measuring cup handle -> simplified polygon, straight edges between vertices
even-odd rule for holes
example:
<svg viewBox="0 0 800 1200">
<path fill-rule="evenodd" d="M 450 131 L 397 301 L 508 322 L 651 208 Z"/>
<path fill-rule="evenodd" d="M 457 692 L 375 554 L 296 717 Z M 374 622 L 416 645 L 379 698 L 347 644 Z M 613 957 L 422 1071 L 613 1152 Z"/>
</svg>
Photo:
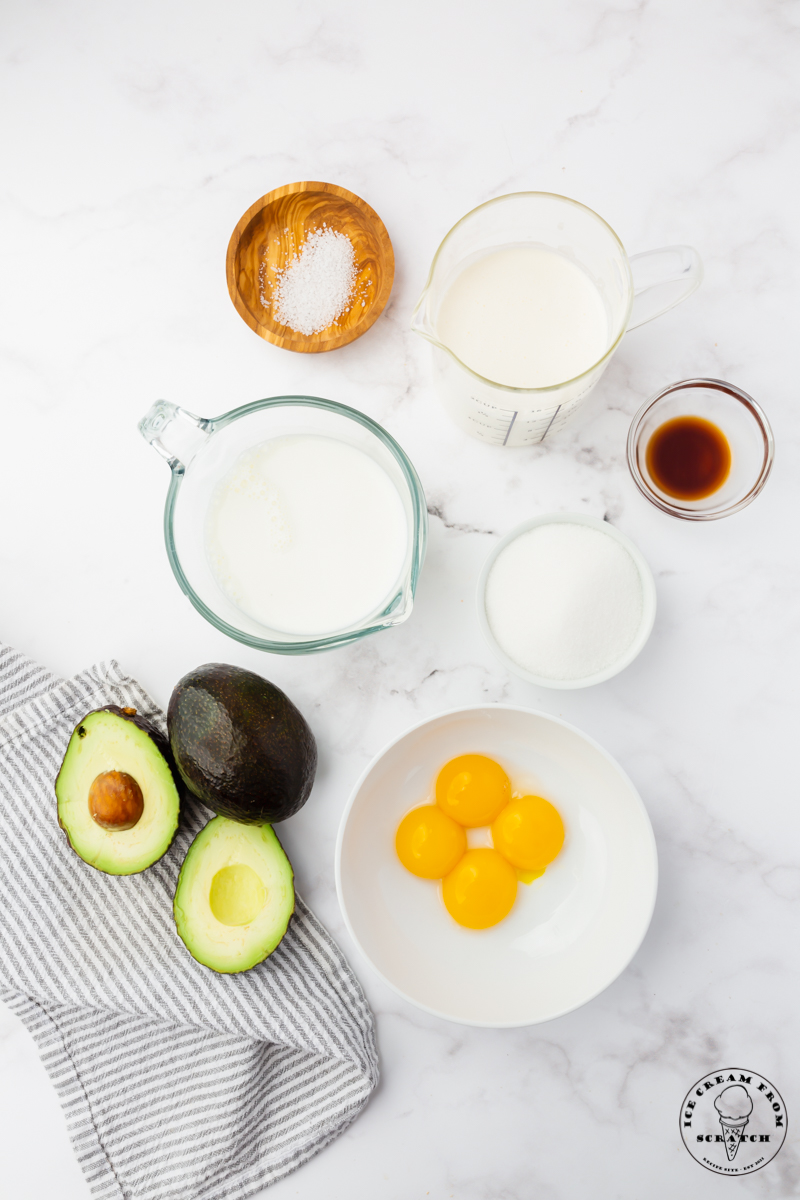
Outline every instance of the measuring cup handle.
<svg viewBox="0 0 800 1200">
<path fill-rule="evenodd" d="M 655 250 L 631 256 L 629 260 L 634 284 L 634 298 L 631 315 L 626 329 L 631 330 L 657 317 L 685 300 L 699 287 L 703 277 L 703 267 L 699 254 L 691 246 L 679 245 Z"/>
<path fill-rule="evenodd" d="M 173 472 L 182 474 L 210 433 L 211 422 L 167 401 L 160 400 L 155 402 L 139 423 L 138 428 L 144 438 L 168 463 Z M 180 457 L 168 447 L 162 439 L 168 432 L 170 445 L 175 445 L 172 439 L 176 436 Z"/>
</svg>

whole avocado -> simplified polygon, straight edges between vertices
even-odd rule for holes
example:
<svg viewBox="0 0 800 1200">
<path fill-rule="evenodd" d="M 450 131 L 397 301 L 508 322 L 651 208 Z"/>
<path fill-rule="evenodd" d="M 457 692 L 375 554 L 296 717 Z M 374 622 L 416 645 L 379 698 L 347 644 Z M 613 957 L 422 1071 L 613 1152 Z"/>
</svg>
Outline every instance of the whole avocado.
<svg viewBox="0 0 800 1200">
<path fill-rule="evenodd" d="M 170 745 L 176 766 L 188 789 L 217 814 L 247 824 L 277 823 L 293 815 L 304 805 L 312 789 L 318 760 L 314 735 L 301 713 L 280 689 L 254 672 L 226 664 L 205 664 L 185 675 L 174 688 L 168 707 L 168 728 Z"/>
</svg>

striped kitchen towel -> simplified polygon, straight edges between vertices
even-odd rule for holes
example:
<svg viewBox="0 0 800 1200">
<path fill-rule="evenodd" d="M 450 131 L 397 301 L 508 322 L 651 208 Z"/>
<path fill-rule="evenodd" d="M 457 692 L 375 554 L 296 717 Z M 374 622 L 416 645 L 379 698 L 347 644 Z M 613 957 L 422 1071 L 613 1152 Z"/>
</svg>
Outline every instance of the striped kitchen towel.
<svg viewBox="0 0 800 1200">
<path fill-rule="evenodd" d="M 57 822 L 53 783 L 72 729 L 87 711 L 111 703 L 135 708 L 164 728 L 163 716 L 142 689 L 113 662 L 88 669 L 69 681 L 59 680 L 14 651 L 0 646 L 0 996 L 30 1030 L 63 1106 L 73 1145 L 92 1193 L 104 1200 L 209 1200 L 246 1197 L 291 1172 L 343 1131 L 364 1107 L 378 1079 L 372 1017 L 361 988 L 337 946 L 301 900 L 278 949 L 262 965 L 240 975 L 218 976 L 192 959 L 177 936 L 171 915 L 178 871 L 189 844 L 210 815 L 199 805 L 186 805 L 178 835 L 166 857 L 139 876 L 109 877 L 89 867 L 72 852 Z"/>
</svg>

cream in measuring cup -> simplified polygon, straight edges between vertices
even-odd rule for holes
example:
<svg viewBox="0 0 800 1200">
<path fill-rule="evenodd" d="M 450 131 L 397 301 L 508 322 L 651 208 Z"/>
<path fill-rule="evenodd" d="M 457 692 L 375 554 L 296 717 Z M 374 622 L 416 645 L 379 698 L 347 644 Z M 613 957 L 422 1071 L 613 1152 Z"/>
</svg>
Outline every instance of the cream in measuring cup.
<svg viewBox="0 0 800 1200">
<path fill-rule="evenodd" d="M 577 410 L 601 376 L 625 331 L 655 317 L 689 296 L 702 280 L 702 266 L 695 250 L 683 245 L 628 257 L 616 233 L 594 211 L 568 198 L 544 192 L 527 192 L 498 197 L 467 214 L 446 236 L 434 258 L 426 286 L 415 309 L 411 327 L 434 346 L 434 378 L 441 401 L 457 424 L 475 437 L 503 447 L 539 443 Z"/>
<path fill-rule="evenodd" d="M 365 414 L 325 398 L 294 395 L 252 401 L 210 419 L 160 399 L 138 424 L 142 435 L 169 464 L 171 475 L 164 516 L 165 547 L 175 578 L 192 604 L 215 628 L 249 646 L 272 653 L 304 654 L 341 646 L 401 623 L 410 616 L 426 546 L 427 518 L 425 495 L 413 465 L 389 433 Z"/>
<path fill-rule="evenodd" d="M 239 609 L 266 627 L 312 638 L 354 625 L 379 607 L 396 587 L 407 556 L 409 529 L 400 495 L 387 474 L 373 458 L 356 447 L 330 437 L 307 434 L 274 437 L 243 452 L 214 488 L 206 519 L 205 536 L 208 560 L 219 587 Z"/>
</svg>

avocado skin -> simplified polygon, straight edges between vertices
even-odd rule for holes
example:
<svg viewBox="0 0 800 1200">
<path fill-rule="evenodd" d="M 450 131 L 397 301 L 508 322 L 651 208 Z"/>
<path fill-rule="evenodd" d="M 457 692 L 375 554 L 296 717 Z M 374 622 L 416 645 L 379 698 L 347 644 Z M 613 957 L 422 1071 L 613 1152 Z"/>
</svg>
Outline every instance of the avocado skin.
<svg viewBox="0 0 800 1200">
<path fill-rule="evenodd" d="M 313 785 L 318 760 L 314 735 L 301 713 L 278 687 L 251 671 L 224 664 L 206 664 L 188 673 L 176 684 L 167 710 L 170 745 L 176 766 L 187 788 L 217 814 L 247 824 L 270 824 L 287 819 L 299 810 L 307 800 Z"/>
</svg>

